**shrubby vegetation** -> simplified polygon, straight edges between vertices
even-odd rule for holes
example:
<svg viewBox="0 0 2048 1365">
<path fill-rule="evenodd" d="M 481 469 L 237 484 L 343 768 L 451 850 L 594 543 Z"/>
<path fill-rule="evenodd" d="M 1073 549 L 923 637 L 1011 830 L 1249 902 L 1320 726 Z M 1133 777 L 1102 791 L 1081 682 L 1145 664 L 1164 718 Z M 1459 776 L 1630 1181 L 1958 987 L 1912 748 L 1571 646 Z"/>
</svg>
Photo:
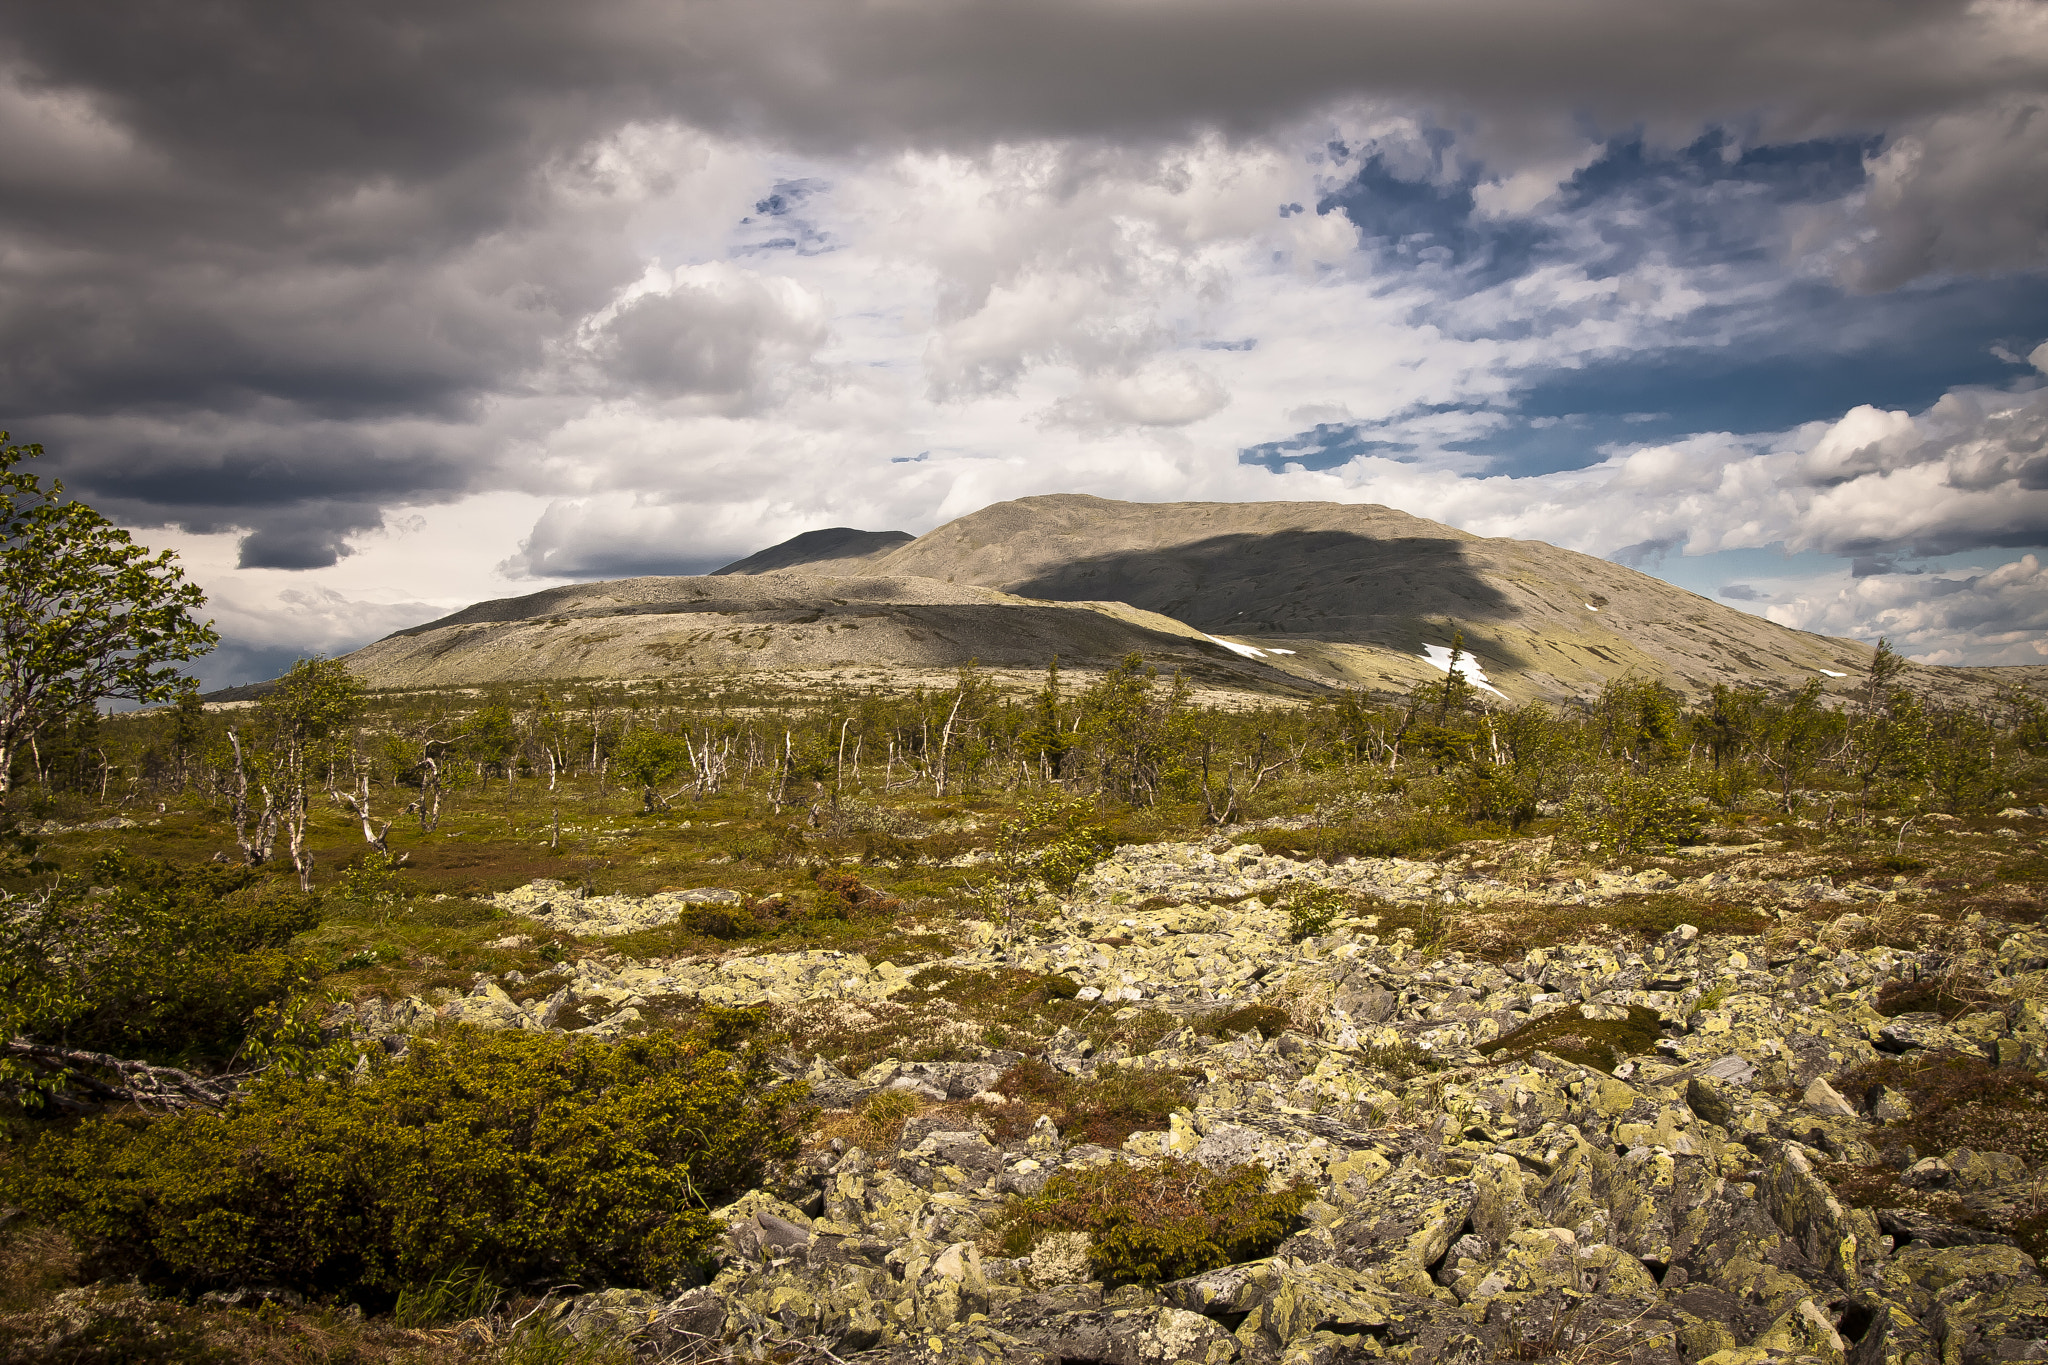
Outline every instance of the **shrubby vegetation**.
<svg viewBox="0 0 2048 1365">
<path fill-rule="evenodd" d="M 108 852 L 89 864 L 89 885 L 67 878 L 7 903 L 0 915 L 0 1032 L 62 1047 L 191 1066 L 224 1063 L 240 1048 L 258 1011 L 301 989 L 317 974 L 317 964 L 291 941 L 320 920 L 317 904 L 307 896 L 262 885 L 253 869 L 223 865 L 184 866 Z M 45 1078 L 25 1063 L 11 1062 L 17 1081 Z"/>
<path fill-rule="evenodd" d="M 1269 1193 L 1267 1168 L 1253 1163 L 1219 1174 L 1187 1159 L 1169 1157 L 1148 1168 L 1120 1162 L 1056 1173 L 1038 1195 L 1014 1197 L 994 1232 L 1005 1255 L 1027 1255 L 1037 1239 L 1051 1232 L 1075 1231 L 1089 1234 L 1092 1268 L 1107 1286 L 1177 1279 L 1269 1254 L 1292 1229 L 1310 1193 L 1297 1186 Z"/>
<path fill-rule="evenodd" d="M 461 1273 L 500 1287 L 572 1280 L 657 1286 L 677 1279 L 717 1230 L 704 1214 L 761 1179 L 765 1163 L 792 1155 L 798 1087 L 771 1088 L 758 1052 L 717 1047 L 717 1036 L 659 1035 L 613 1043 L 546 1035 L 451 1029 L 416 1041 L 399 1062 L 297 1074 L 276 1069 L 227 1113 L 192 1112 L 151 1120 L 99 1118 L 42 1136 L 5 1178 L 4 1198 L 74 1235 L 99 1270 L 187 1288 L 254 1283 L 381 1302 Z"/>
</svg>

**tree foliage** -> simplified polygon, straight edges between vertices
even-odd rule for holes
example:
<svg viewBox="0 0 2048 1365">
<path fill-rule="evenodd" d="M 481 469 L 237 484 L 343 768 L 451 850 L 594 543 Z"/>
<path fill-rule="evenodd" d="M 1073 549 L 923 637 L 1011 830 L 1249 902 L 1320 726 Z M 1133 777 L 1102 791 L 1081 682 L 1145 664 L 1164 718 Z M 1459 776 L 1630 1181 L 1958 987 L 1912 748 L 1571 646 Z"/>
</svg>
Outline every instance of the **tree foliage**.
<svg viewBox="0 0 2048 1365">
<path fill-rule="evenodd" d="M 186 583 L 171 551 L 152 554 L 88 505 L 66 498 L 61 482 L 47 486 L 20 465 L 43 454 L 41 445 L 11 445 L 0 431 L 0 800 L 10 788 L 13 761 L 21 745 L 57 718 L 113 697 L 153 703 L 175 698 L 192 686 L 173 666 L 209 651 L 219 640 L 211 625 L 193 619 L 205 600 L 198 587 Z"/>
</svg>

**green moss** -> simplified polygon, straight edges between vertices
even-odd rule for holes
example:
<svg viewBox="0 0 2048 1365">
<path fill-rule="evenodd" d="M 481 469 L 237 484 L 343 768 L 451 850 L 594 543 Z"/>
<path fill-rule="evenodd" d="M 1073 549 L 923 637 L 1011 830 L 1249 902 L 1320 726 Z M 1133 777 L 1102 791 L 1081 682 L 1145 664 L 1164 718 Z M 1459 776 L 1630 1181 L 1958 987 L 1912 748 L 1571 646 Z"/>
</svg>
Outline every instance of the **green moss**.
<svg viewBox="0 0 2048 1365">
<path fill-rule="evenodd" d="M 1577 1006 L 1535 1019 L 1477 1049 L 1493 1061 L 1521 1061 L 1539 1050 L 1610 1074 L 1625 1057 L 1650 1053 L 1661 1034 L 1658 1012 L 1641 1006 L 1629 1006 L 1627 1020 L 1588 1020 Z"/>
</svg>

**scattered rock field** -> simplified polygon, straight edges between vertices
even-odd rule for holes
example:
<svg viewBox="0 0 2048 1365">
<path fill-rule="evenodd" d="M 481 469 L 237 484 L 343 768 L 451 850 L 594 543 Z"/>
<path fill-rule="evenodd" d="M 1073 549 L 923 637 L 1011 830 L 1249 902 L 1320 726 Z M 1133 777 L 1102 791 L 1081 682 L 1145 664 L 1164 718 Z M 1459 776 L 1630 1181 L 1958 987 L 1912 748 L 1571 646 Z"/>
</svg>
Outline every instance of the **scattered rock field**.
<svg viewBox="0 0 2048 1365">
<path fill-rule="evenodd" d="M 588 957 L 531 980 L 480 980 L 468 996 L 363 1002 L 344 1020 L 396 1047 L 432 1018 L 615 1035 L 681 1000 L 808 1010 L 946 1012 L 945 982 L 1006 972 L 1065 979 L 1090 1009 L 1046 1037 L 994 1046 L 960 1034 L 844 1071 L 828 1056 L 787 1054 L 779 1065 L 828 1111 L 857 1111 L 893 1091 L 917 1101 L 899 1136 L 822 1142 L 784 1179 L 721 1210 L 715 1279 L 685 1292 L 604 1291 L 561 1300 L 558 1325 L 576 1336 L 625 1335 L 649 1356 L 715 1349 L 766 1360 L 1107 1362 L 1580 1361 L 1970 1365 L 2048 1359 L 2048 1288 L 2030 1251 L 2048 1243 L 2048 935 L 1972 918 L 1936 947 L 1873 947 L 1864 928 L 1910 894 L 1897 887 L 1708 870 L 1689 880 L 1664 870 L 1541 884 L 1503 872 L 1370 858 L 1335 866 L 1191 844 L 1126 848 L 1030 924 L 970 923 L 957 955 L 907 964 L 827 951 L 651 961 Z M 996 1254 L 1003 1207 L 1063 1171 L 1172 1158 L 1223 1171 L 1253 1162 L 1309 1195 L 1297 1225 L 1266 1257 L 1169 1282 L 1107 1286 L 1085 1233 L 1045 1234 L 1021 1257 Z M 1289 887 L 1308 882 L 1365 893 L 1386 906 L 1584 905 L 1638 893 L 1744 898 L 1779 925 L 1765 936 L 1704 933 L 1687 923 L 1644 942 L 1597 936 L 1493 957 L 1424 946 L 1366 913 L 1293 943 L 1284 907 Z M 1081 1141 L 997 1088 L 1007 1070 L 1032 1057 L 1081 1082 L 1118 1067 L 1171 1074 L 1186 1105 L 1113 1149 Z M 666 922 L 716 892 L 588 899 L 542 882 L 500 898 L 505 910 L 587 937 Z M 1234 1033 L 1213 1020 L 1252 1004 L 1284 1012 L 1286 1025 Z M 1161 1030 L 1141 1047 L 1105 1040 L 1155 1010 Z"/>
</svg>

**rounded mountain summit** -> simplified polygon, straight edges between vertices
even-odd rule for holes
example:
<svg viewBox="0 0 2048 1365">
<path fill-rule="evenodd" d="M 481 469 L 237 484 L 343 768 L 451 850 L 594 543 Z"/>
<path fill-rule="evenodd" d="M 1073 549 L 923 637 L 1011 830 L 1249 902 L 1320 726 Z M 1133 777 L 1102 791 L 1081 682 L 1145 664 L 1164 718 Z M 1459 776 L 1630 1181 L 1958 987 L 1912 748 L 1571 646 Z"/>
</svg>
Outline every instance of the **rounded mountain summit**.
<svg viewBox="0 0 2048 1365">
<path fill-rule="evenodd" d="M 1849 687 L 1870 658 L 1870 646 L 1782 627 L 1622 566 L 1537 541 L 1485 538 L 1379 505 L 1306 502 L 1144 504 L 1066 493 L 998 503 L 921 535 L 836 528 L 807 532 L 706 575 L 600 581 L 483 603 L 386 638 L 346 658 L 370 686 L 408 687 L 577 678 L 628 678 L 751 671 L 884 673 L 965 665 L 1041 669 L 1055 653 L 1066 666 L 1102 665 L 1133 652 L 1216 685 L 1299 693 L 1344 686 L 1400 689 L 1441 674 L 1460 635 L 1477 679 L 1512 701 L 1583 698 L 1623 675 L 1661 680 L 1689 694 L 1726 684 L 1800 685 L 1816 676 Z M 1925 669 L 1937 692 L 1991 687 L 1990 675 L 2044 670 Z"/>
</svg>

